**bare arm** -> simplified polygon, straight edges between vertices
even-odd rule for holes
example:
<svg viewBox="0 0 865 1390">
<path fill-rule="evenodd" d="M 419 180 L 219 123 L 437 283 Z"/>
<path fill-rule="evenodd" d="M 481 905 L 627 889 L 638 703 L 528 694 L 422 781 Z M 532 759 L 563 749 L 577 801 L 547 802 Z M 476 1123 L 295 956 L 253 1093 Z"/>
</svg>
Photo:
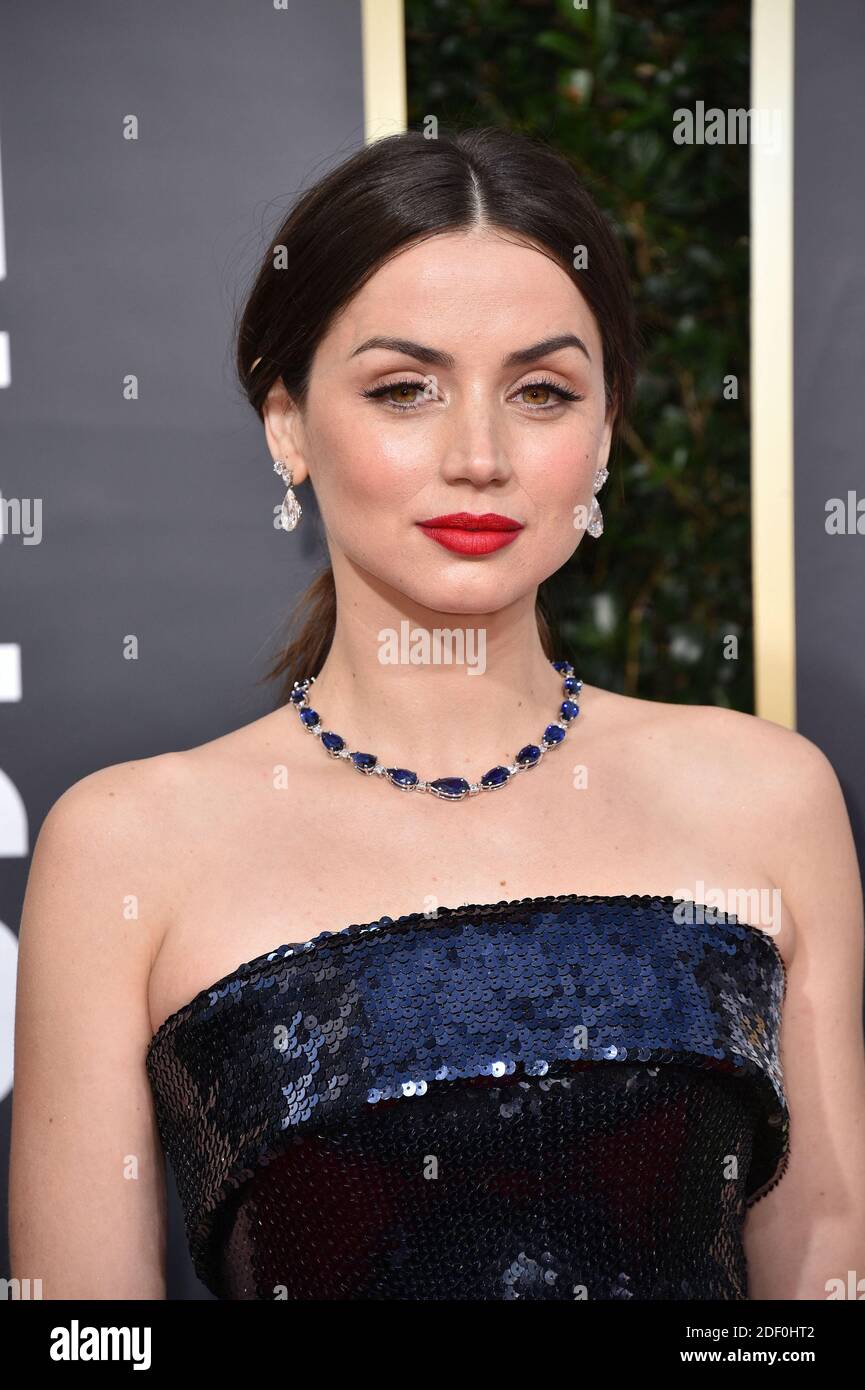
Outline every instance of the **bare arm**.
<svg viewBox="0 0 865 1390">
<path fill-rule="evenodd" d="M 784 736 L 785 768 L 781 798 L 776 799 L 774 833 L 777 858 L 775 880 L 796 923 L 796 954 L 789 974 L 781 1036 L 782 1062 L 791 1116 L 790 1164 L 779 1184 L 750 1209 L 744 1229 L 751 1299 L 824 1300 L 830 1296 L 829 1281 L 865 1278 L 865 1045 L 863 1041 L 863 904 L 856 854 L 841 788 L 829 761 L 813 743 L 789 732 Z"/>
<path fill-rule="evenodd" d="M 42 827 L 33 855 L 21 926 L 16 1012 L 10 1191 L 10 1235 L 13 1278 L 42 1279 L 42 1297 L 49 1299 L 164 1299 L 165 1193 L 164 1167 L 143 1058 L 151 1034 L 147 999 L 150 967 L 160 938 L 162 878 L 155 853 L 163 800 L 154 794 L 162 758 L 105 768 L 71 787 L 53 806 Z"/>
</svg>

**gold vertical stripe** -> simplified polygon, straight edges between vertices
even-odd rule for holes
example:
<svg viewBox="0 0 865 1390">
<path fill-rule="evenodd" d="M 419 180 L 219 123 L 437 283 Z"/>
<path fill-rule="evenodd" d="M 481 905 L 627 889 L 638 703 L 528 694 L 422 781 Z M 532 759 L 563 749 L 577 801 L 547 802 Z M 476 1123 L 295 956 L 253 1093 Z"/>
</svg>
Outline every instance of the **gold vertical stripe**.
<svg viewBox="0 0 865 1390">
<path fill-rule="evenodd" d="M 406 129 L 407 116 L 404 17 L 403 0 L 361 0 L 365 138 L 366 142 Z"/>
<path fill-rule="evenodd" d="M 795 0 L 753 0 L 751 110 L 776 113 L 773 127 L 778 133 L 775 150 L 752 137 L 750 149 L 751 199 L 751 377 L 752 415 L 751 460 L 755 695 L 756 715 L 795 729 L 796 721 L 793 399 L 793 179 L 794 47 Z"/>
</svg>

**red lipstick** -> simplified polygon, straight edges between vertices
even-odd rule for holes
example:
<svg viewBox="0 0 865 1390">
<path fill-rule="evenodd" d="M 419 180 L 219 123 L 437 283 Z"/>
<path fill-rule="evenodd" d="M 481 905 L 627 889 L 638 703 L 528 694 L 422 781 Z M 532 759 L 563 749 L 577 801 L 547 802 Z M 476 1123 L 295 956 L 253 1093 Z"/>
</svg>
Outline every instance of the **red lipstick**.
<svg viewBox="0 0 865 1390">
<path fill-rule="evenodd" d="M 523 528 L 522 524 L 511 518 L 494 513 L 474 514 L 461 512 L 433 517 L 417 523 L 430 537 L 449 550 L 466 555 L 479 555 L 493 552 L 511 543 Z"/>
</svg>

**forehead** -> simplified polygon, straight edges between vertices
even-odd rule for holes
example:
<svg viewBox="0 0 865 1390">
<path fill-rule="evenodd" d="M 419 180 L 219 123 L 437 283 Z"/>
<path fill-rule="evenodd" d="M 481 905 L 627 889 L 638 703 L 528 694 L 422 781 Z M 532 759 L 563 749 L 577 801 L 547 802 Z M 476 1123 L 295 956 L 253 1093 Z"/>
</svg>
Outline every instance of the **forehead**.
<svg viewBox="0 0 865 1390">
<path fill-rule="evenodd" d="M 542 251 L 491 231 L 437 234 L 407 247 L 383 264 L 345 307 L 320 348 L 346 357 L 363 339 L 374 334 L 406 337 L 459 354 L 459 344 L 470 344 L 473 355 L 487 346 L 494 355 L 569 330 L 584 339 L 590 349 L 600 347 L 599 333 L 591 309 L 566 271 Z"/>
</svg>

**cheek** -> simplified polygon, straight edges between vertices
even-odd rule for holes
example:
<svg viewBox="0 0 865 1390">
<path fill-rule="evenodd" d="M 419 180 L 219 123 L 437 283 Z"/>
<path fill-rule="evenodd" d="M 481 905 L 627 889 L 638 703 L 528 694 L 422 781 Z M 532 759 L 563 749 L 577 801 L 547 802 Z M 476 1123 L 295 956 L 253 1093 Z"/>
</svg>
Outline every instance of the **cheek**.
<svg viewBox="0 0 865 1390">
<path fill-rule="evenodd" d="M 334 416 L 316 430 L 311 449 L 317 463 L 314 481 L 319 504 L 325 514 L 332 503 L 334 513 L 351 519 L 375 508 L 382 522 L 395 504 L 416 494 L 429 474 L 431 453 L 428 458 L 418 430 L 395 431 L 384 437 L 380 428 L 365 412 L 347 412 L 342 417 Z"/>
<path fill-rule="evenodd" d="M 363 417 L 340 421 L 334 417 L 318 430 L 312 442 L 313 456 L 318 462 L 313 480 L 316 496 L 324 521 L 334 538 L 347 542 L 365 532 L 373 516 L 378 532 L 387 527 L 389 518 L 397 525 L 403 504 L 417 495 L 430 474 L 430 464 L 416 431 L 399 433 L 384 441 L 379 431 Z"/>
<path fill-rule="evenodd" d="M 541 514 L 558 514 L 562 511 L 569 511 L 590 492 L 597 449 L 588 428 L 576 433 L 572 430 L 556 439 L 539 440 L 523 457 L 520 472 L 520 481 L 524 490 L 538 506 Z"/>
</svg>

